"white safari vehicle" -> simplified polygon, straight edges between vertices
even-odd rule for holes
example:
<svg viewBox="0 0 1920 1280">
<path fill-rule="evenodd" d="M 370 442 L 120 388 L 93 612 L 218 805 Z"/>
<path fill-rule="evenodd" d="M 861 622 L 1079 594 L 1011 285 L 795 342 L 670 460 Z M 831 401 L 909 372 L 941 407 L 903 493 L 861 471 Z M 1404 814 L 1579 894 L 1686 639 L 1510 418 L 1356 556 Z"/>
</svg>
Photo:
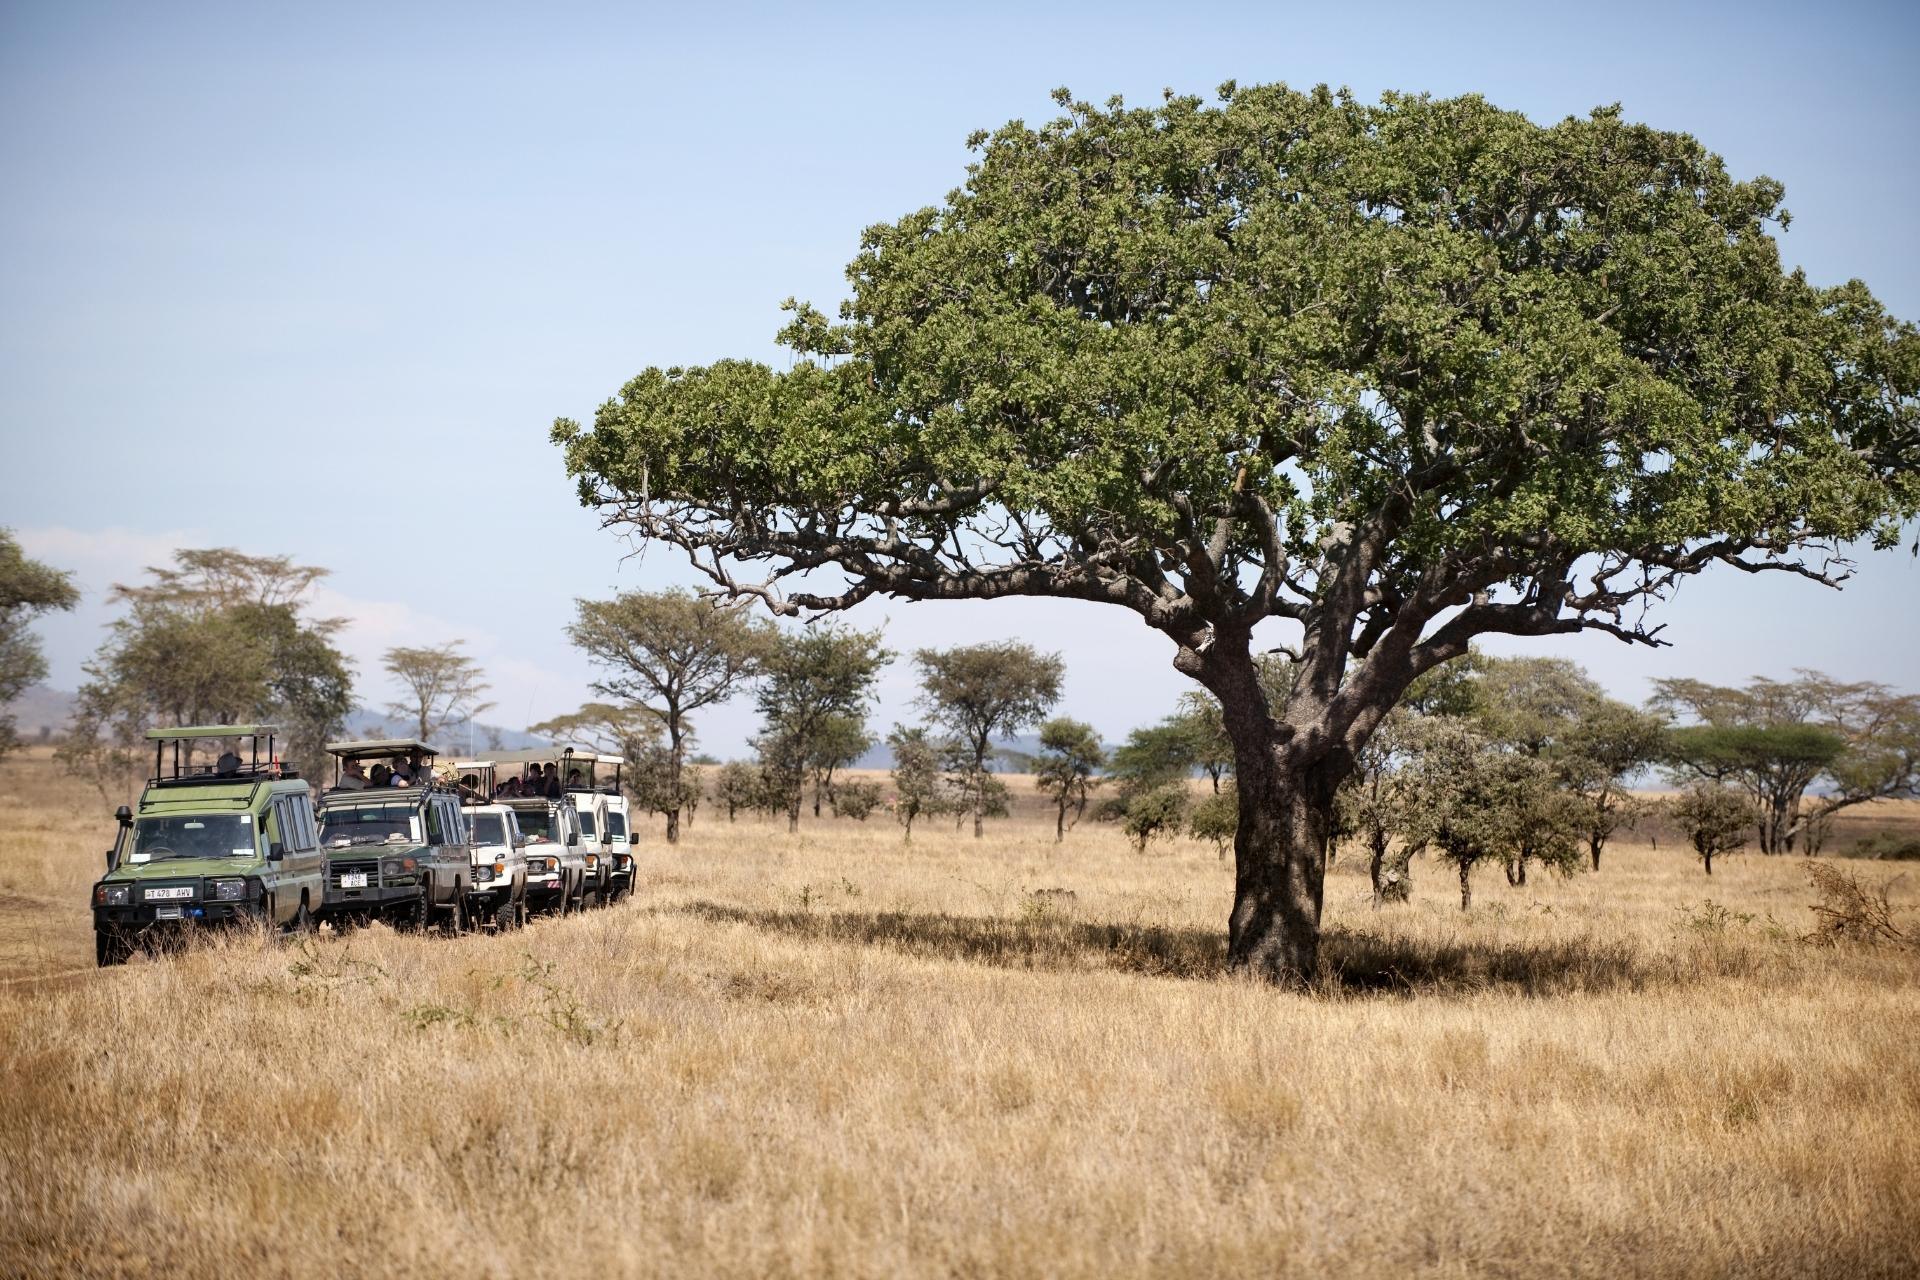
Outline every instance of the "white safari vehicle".
<svg viewBox="0 0 1920 1280">
<path fill-rule="evenodd" d="M 469 916 L 477 923 L 493 926 L 497 932 L 523 926 L 528 918 L 526 840 L 519 827 L 516 812 L 506 805 L 489 802 L 494 788 L 495 763 L 489 760 L 463 760 L 454 762 L 451 773 L 465 802 L 462 809 L 468 824 L 472 874 L 469 884 Z"/>
</svg>

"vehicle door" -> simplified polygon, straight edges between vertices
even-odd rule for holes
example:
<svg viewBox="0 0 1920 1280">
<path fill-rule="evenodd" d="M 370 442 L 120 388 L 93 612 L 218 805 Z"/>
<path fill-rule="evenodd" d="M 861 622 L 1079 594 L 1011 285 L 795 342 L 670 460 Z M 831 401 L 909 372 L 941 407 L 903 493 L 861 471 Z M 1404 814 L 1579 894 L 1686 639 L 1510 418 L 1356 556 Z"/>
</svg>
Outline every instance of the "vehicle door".
<svg viewBox="0 0 1920 1280">
<path fill-rule="evenodd" d="M 326 858 L 318 839 L 317 824 L 309 793 L 302 791 L 278 795 L 275 799 L 283 851 L 279 880 L 282 887 L 281 896 L 292 906 L 284 912 L 288 917 L 297 914 L 301 893 L 305 892 L 310 909 L 317 909 L 323 902 Z"/>
<path fill-rule="evenodd" d="M 454 844 L 454 824 L 448 814 L 448 801 L 443 797 L 429 794 L 424 803 L 425 833 L 427 837 L 427 864 L 429 868 L 429 898 L 436 905 L 451 903 L 460 872 L 453 865 L 454 854 L 458 852 L 464 861 L 464 849 Z"/>
</svg>

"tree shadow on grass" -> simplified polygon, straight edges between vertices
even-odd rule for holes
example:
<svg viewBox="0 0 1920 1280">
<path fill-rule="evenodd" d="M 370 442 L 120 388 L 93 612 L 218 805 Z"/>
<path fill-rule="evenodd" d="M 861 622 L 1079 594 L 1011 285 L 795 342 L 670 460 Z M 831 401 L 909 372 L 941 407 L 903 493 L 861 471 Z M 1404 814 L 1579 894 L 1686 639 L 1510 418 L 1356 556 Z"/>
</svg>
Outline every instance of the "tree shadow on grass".
<svg viewBox="0 0 1920 1280">
<path fill-rule="evenodd" d="M 1219 979 L 1227 975 L 1225 932 L 1153 925 L 1088 922 L 1050 913 L 1018 918 L 961 916 L 939 913 L 760 910 L 698 900 L 673 909 L 705 919 L 811 940 L 881 947 L 911 955 L 1041 971 L 1111 971 L 1190 980 Z M 1698 958 L 1649 959 L 1627 941 L 1577 935 L 1560 941 L 1523 943 L 1473 939 L 1440 941 L 1374 934 L 1334 926 L 1323 935 L 1320 973 L 1313 990 L 1326 997 L 1465 995 L 1493 991 L 1540 997 L 1674 985 L 1745 970 L 1749 963 L 1730 956 L 1727 963 L 1700 965 Z"/>
</svg>

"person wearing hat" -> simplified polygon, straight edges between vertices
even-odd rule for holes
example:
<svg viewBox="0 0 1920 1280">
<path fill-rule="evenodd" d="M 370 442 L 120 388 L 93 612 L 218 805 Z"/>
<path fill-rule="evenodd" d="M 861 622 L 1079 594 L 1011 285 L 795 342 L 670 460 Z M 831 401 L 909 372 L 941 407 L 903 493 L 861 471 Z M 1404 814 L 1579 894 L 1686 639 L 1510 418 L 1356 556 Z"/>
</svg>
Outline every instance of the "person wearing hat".
<svg viewBox="0 0 1920 1280">
<path fill-rule="evenodd" d="M 339 790 L 365 790 L 368 785 L 362 762 L 356 758 L 347 760 L 343 765 L 334 789 Z"/>
</svg>

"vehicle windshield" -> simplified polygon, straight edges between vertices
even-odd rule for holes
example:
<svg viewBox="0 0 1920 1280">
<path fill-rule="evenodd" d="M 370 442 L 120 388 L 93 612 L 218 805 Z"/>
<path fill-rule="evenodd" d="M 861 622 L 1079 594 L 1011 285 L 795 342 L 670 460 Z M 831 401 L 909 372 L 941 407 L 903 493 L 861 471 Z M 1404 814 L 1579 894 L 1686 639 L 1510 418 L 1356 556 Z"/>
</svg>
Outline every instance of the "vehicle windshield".
<svg viewBox="0 0 1920 1280">
<path fill-rule="evenodd" d="M 517 816 L 522 833 L 530 843 L 553 843 L 552 812 L 545 808 L 536 810 L 516 810 Z"/>
<path fill-rule="evenodd" d="M 503 845 L 507 843 L 503 819 L 499 814 L 469 814 L 470 843 L 474 845 Z"/>
<path fill-rule="evenodd" d="M 413 805 L 329 806 L 321 815 L 320 841 L 326 847 L 339 848 L 357 845 L 410 842 L 414 839 L 412 819 L 414 815 Z"/>
<path fill-rule="evenodd" d="M 583 837 L 590 840 L 595 838 L 595 824 L 593 814 L 589 811 L 580 811 L 578 815 Z"/>
<path fill-rule="evenodd" d="M 139 862 L 179 858 L 252 857 L 256 851 L 251 814 L 221 814 L 141 818 L 135 825 L 130 861 Z"/>
<path fill-rule="evenodd" d="M 611 839 L 624 838 L 627 834 L 625 819 L 625 815 L 618 812 L 608 812 L 606 820 L 607 835 Z"/>
</svg>

